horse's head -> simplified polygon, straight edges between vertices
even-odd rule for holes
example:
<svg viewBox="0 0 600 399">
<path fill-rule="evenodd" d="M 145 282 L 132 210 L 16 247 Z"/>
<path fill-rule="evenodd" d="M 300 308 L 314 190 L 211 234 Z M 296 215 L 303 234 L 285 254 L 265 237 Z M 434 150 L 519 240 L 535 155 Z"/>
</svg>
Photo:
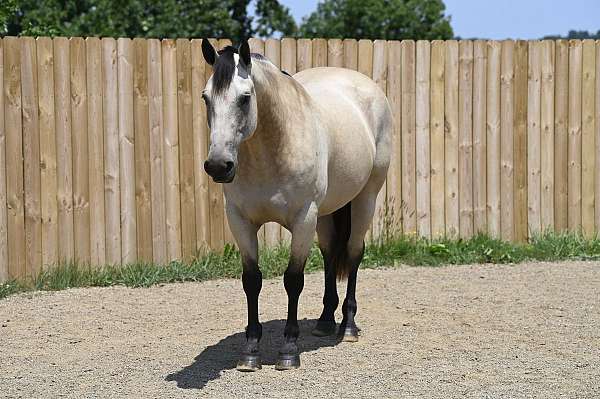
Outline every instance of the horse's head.
<svg viewBox="0 0 600 399">
<path fill-rule="evenodd" d="M 207 83 L 203 95 L 207 110 L 207 118 L 210 130 L 210 147 L 208 157 L 204 164 L 205 171 L 218 183 L 228 183 L 232 181 L 236 172 L 239 144 L 250 137 L 255 131 L 257 124 L 257 105 L 255 89 L 251 76 L 251 57 L 248 43 L 244 40 L 238 49 L 228 46 L 217 53 L 208 40 L 202 40 L 202 50 L 204 58 L 208 64 L 213 66 L 213 74 Z"/>
</svg>

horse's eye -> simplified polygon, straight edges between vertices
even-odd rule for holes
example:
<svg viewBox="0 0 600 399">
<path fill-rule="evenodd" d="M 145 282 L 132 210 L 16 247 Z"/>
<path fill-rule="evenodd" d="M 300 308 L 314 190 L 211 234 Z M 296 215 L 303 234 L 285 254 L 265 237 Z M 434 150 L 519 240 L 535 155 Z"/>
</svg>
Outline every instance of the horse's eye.
<svg viewBox="0 0 600 399">
<path fill-rule="evenodd" d="M 208 103 L 209 101 L 209 99 L 206 93 L 202 93 L 202 99 L 206 102 L 204 103 Z"/>
</svg>

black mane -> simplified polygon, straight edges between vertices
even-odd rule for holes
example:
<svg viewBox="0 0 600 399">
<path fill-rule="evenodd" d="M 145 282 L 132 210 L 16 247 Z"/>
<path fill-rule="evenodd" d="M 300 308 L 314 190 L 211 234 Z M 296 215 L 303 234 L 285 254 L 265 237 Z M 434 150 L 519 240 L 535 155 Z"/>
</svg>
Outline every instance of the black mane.
<svg viewBox="0 0 600 399">
<path fill-rule="evenodd" d="M 233 75 L 235 71 L 235 65 L 234 54 L 238 54 L 238 49 L 232 46 L 227 46 L 218 51 L 218 57 L 213 67 L 214 74 L 213 77 L 213 89 L 216 95 L 227 90 L 233 78 Z M 251 58 L 264 61 L 269 61 L 266 57 L 261 54 L 255 53 L 251 53 Z M 281 72 L 286 75 L 291 77 L 290 74 L 282 70 Z"/>
</svg>

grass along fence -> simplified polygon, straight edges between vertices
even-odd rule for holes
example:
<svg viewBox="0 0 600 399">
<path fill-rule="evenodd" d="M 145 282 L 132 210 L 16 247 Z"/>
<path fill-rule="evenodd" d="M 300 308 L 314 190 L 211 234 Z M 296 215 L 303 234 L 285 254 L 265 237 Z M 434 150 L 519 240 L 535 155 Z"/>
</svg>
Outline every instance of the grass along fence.
<svg viewBox="0 0 600 399">
<path fill-rule="evenodd" d="M 37 275 L 43 266 L 75 261 L 85 265 L 165 263 L 175 260 L 191 261 L 200 249 L 222 250 L 232 239 L 224 213 L 222 188 L 208 179 L 201 166 L 208 150 L 208 132 L 201 92 L 211 71 L 201 57 L 201 40 L 171 40 L 75 38 L 4 38 L 0 40 L 0 247 L 0 281 Z M 371 237 L 404 234 L 433 238 L 445 236 L 466 238 L 482 233 L 509 241 L 521 241 L 544 230 L 581 231 L 589 237 L 600 229 L 600 41 L 401 41 L 272 39 L 251 41 L 251 47 L 288 72 L 329 65 L 355 69 L 373 78 L 388 95 L 396 120 L 390 173 L 378 201 Z M 287 231 L 269 223 L 260 232 L 261 241 L 269 247 L 289 238 Z M 231 43 L 227 40 L 212 41 L 217 48 Z"/>
<path fill-rule="evenodd" d="M 509 264 L 531 261 L 594 260 L 600 260 L 600 238 L 587 239 L 580 234 L 568 233 L 546 233 L 532 237 L 528 243 L 513 243 L 478 235 L 466 240 L 445 239 L 431 240 L 402 236 L 367 244 L 361 268 L 386 268 L 400 265 L 429 266 L 483 263 Z M 119 266 L 92 267 L 73 263 L 66 263 L 44 270 L 33 278 L 10 281 L 0 285 L 0 299 L 19 292 L 38 291 L 54 291 L 77 287 L 102 287 L 118 285 L 133 287 L 146 287 L 158 284 L 189 281 L 202 281 L 221 278 L 238 278 L 242 275 L 240 253 L 228 244 L 220 254 L 212 252 L 188 262 L 172 261 L 165 265 L 140 262 Z M 289 246 L 280 245 L 273 248 L 263 247 L 260 254 L 260 266 L 264 278 L 272 278 L 283 275 L 290 255 Z M 318 249 L 314 246 L 307 261 L 305 272 L 311 273 L 323 269 L 323 261 Z"/>
</svg>

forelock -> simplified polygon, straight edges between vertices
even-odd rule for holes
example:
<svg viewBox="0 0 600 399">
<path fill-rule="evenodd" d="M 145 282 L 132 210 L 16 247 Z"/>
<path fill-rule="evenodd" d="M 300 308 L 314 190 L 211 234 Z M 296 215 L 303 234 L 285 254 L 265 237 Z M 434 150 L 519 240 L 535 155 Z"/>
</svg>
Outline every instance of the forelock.
<svg viewBox="0 0 600 399">
<path fill-rule="evenodd" d="M 229 88 L 235 72 L 236 67 L 234 54 L 237 54 L 237 49 L 231 46 L 227 46 L 218 52 L 219 56 L 216 61 L 213 67 L 214 74 L 213 75 L 213 90 L 215 94 L 219 94 L 225 91 Z"/>
</svg>

